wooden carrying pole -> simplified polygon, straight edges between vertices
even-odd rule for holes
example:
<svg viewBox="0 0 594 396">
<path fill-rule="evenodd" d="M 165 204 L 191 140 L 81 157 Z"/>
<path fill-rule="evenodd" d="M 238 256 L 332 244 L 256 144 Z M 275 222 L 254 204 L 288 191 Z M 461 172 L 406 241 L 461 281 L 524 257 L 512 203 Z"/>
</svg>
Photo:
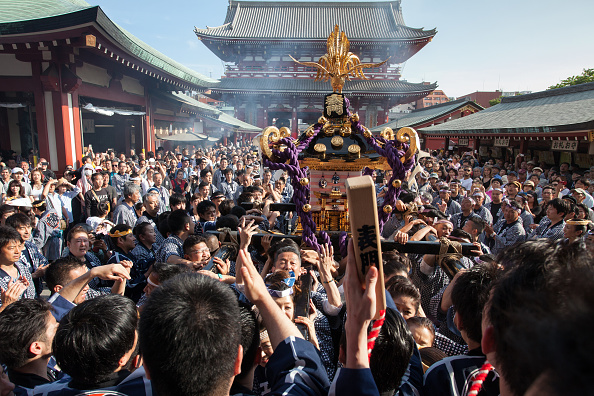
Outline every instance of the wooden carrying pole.
<svg viewBox="0 0 594 396">
<path fill-rule="evenodd" d="M 366 175 L 364 176 L 348 178 L 346 181 L 346 189 L 349 211 L 349 216 L 356 262 L 359 270 L 359 277 L 362 283 L 365 284 L 365 277 L 370 267 L 375 266 L 378 270 L 379 276 L 376 285 L 376 294 L 377 298 L 375 319 L 379 319 L 379 312 L 386 309 L 386 303 L 379 224 L 377 213 L 377 202 L 374 182 L 370 176 Z"/>
</svg>

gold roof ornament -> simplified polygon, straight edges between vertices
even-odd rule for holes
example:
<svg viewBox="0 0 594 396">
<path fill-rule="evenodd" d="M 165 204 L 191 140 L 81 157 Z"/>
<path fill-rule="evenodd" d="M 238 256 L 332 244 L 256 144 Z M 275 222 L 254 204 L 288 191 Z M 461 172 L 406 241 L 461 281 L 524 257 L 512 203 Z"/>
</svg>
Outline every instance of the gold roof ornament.
<svg viewBox="0 0 594 396">
<path fill-rule="evenodd" d="M 367 68 L 371 68 L 380 66 L 387 62 L 389 58 L 380 63 L 374 64 L 362 64 L 358 56 L 349 51 L 350 45 L 349 41 L 344 32 L 339 31 L 339 25 L 335 25 L 334 31 L 330 35 L 327 40 L 327 53 L 321 57 L 317 62 L 302 62 L 298 61 L 289 55 L 296 63 L 310 67 L 315 67 L 317 70 L 315 81 L 321 80 L 326 81 L 330 80 L 334 92 L 341 93 L 346 79 L 350 81 L 351 77 L 367 80 L 362 69 Z"/>
</svg>

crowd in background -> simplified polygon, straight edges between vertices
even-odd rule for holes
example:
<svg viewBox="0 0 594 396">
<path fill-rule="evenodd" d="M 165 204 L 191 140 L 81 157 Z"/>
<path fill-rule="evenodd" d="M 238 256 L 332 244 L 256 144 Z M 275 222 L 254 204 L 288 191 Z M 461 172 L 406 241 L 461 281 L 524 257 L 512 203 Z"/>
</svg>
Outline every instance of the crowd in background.
<svg viewBox="0 0 594 396">
<path fill-rule="evenodd" d="M 473 386 L 483 394 L 566 394 L 567 389 L 587 389 L 578 378 L 591 347 L 576 352 L 574 363 L 561 368 L 557 357 L 577 348 L 554 342 L 560 337 L 584 338 L 576 328 L 592 322 L 592 296 L 587 283 L 592 277 L 594 167 L 586 170 L 565 162 L 553 167 L 521 155 L 509 161 L 436 151 L 422 158 L 402 186 L 402 190 L 381 237 L 405 245 L 412 241 L 434 241 L 451 248 L 432 254 L 383 251 L 383 268 L 388 310 L 383 327 L 368 358 L 367 335 L 375 313 L 376 270 L 371 270 L 363 285 L 357 276 L 352 252 L 343 258 L 326 244 L 318 253 L 281 236 L 297 226 L 294 212 L 272 205 L 292 203 L 293 191 L 290 174 L 264 168 L 256 147 L 218 144 L 212 147 L 141 153 L 87 152 L 78 166 L 52 172 L 46 159 L 22 158 L 7 152 L 0 163 L 0 335 L 0 362 L 3 366 L 0 394 L 75 395 L 83 391 L 112 390 L 131 395 L 251 394 L 422 395 L 469 395 Z M 305 314 L 296 315 L 295 298 L 301 291 L 304 273 L 314 278 Z M 385 199 L 392 172 L 373 171 L 379 205 Z M 223 237 L 238 230 L 233 250 Z M 463 253 L 459 243 L 474 243 L 474 251 Z M 528 363 L 533 368 L 527 375 L 517 375 Z"/>
</svg>

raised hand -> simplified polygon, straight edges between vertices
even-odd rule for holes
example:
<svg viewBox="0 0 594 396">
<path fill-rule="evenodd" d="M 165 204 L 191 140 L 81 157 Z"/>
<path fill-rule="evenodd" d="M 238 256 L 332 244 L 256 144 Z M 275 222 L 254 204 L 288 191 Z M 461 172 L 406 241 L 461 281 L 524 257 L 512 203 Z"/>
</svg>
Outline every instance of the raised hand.
<svg viewBox="0 0 594 396">
<path fill-rule="evenodd" d="M 252 236 L 257 233 L 258 228 L 253 219 L 246 223 L 246 219 L 242 217 L 240 224 L 238 228 L 240 239 L 240 249 L 246 249 L 250 245 Z"/>
<path fill-rule="evenodd" d="M 2 309 L 11 304 L 19 300 L 21 296 L 25 291 L 27 289 L 28 283 L 23 283 L 20 279 L 16 281 L 10 281 L 7 286 L 6 290 L 0 286 L 0 296 L 2 303 Z"/>
</svg>

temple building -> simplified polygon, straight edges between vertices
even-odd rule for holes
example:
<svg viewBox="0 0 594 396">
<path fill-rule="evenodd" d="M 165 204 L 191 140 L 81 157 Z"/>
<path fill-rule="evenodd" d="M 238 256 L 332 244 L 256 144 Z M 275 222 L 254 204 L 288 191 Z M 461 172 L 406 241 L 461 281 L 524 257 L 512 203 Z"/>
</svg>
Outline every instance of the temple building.
<svg viewBox="0 0 594 396">
<path fill-rule="evenodd" d="M 411 83 L 401 79 L 399 65 L 410 58 L 432 40 L 437 31 L 407 27 L 403 19 L 400 0 L 369 2 L 310 2 L 300 1 L 270 2 L 230 0 L 225 20 L 221 26 L 195 30 L 197 37 L 226 64 L 225 76 L 206 93 L 211 97 L 223 101 L 235 108 L 235 117 L 262 128 L 271 125 L 290 127 L 294 135 L 298 133 L 299 124 L 313 124 L 323 111 L 323 96 L 330 92 L 329 82 L 315 81 L 316 69 L 294 63 L 290 56 L 302 62 L 315 62 L 326 53 L 326 40 L 336 24 L 345 32 L 351 44 L 349 49 L 364 63 L 379 63 L 389 58 L 388 62 L 378 67 L 363 70 L 369 79 L 346 81 L 343 91 L 350 100 L 351 110 L 358 113 L 366 126 L 371 127 L 387 122 L 389 109 L 399 104 L 417 101 L 434 90 L 438 84 Z"/>
<path fill-rule="evenodd" d="M 513 159 L 519 153 L 525 154 L 527 160 L 534 160 L 547 166 L 566 162 L 587 168 L 594 165 L 594 83 L 583 84 L 517 96 L 502 97 L 501 103 L 483 110 L 443 123 L 436 123 L 426 127 L 420 126 L 418 130 L 420 136 L 425 142 L 424 149 L 446 149 L 453 144 L 464 151 L 475 149 L 480 157 L 502 158 L 508 156 Z"/>
<path fill-rule="evenodd" d="M 39 0 L 35 2 L 0 2 L 0 151 L 12 151 L 35 162 L 38 157 L 47 158 L 53 171 L 61 171 L 68 165 L 78 165 L 86 147 L 92 146 L 97 153 L 111 148 L 119 152 L 154 150 L 159 139 L 195 143 L 223 139 L 238 131 L 254 131 L 258 129 L 179 92 L 202 92 L 216 82 L 189 69 L 160 53 L 110 20 L 100 7 L 91 5 L 82 0 Z M 197 136 L 185 136 L 192 131 Z"/>
</svg>

